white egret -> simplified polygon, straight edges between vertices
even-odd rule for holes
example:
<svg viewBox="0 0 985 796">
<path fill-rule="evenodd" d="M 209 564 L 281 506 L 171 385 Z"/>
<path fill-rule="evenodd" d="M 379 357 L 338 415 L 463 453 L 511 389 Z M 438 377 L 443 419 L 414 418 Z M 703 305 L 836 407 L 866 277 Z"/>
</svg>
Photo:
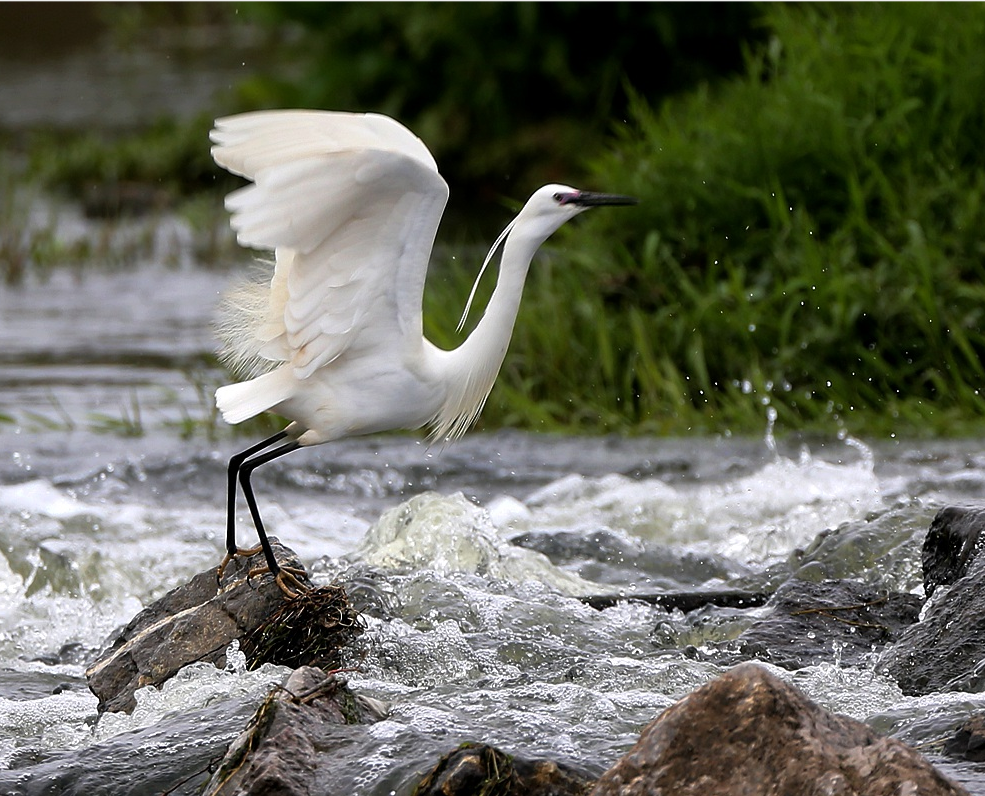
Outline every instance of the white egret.
<svg viewBox="0 0 985 796">
<path fill-rule="evenodd" d="M 479 323 L 458 349 L 440 350 L 422 335 L 422 296 L 431 249 L 449 192 L 426 145 L 402 125 L 383 115 L 286 110 L 254 112 L 218 119 L 211 134 L 213 159 L 221 166 L 253 183 L 228 195 L 226 203 L 239 244 L 276 253 L 270 281 L 245 284 L 230 292 L 219 327 L 226 363 L 247 380 L 218 388 L 215 401 L 225 421 L 235 424 L 269 410 L 292 421 L 283 431 L 231 457 L 228 470 L 227 558 L 262 551 L 280 586 L 296 582 L 278 566 L 266 536 L 250 481 L 253 469 L 300 447 L 387 430 L 431 427 L 432 439 L 450 440 L 461 436 L 476 420 L 500 370 L 512 333 L 528 268 L 538 247 L 565 222 L 591 206 L 634 204 L 632 197 L 582 191 L 559 184 L 539 188 L 494 243 L 475 283 L 499 246 L 503 247 L 497 283 Z M 239 550 L 234 537 L 238 479 L 259 537 L 260 548 Z"/>
</svg>

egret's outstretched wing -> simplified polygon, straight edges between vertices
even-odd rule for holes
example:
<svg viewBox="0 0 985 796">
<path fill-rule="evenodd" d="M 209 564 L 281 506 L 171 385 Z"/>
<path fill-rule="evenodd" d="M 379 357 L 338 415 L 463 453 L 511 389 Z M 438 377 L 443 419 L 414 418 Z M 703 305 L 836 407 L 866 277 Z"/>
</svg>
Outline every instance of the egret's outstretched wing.
<svg viewBox="0 0 985 796">
<path fill-rule="evenodd" d="M 265 315 L 253 332 L 256 353 L 271 361 L 289 361 L 300 379 L 355 348 L 363 357 L 376 348 L 413 355 L 422 340 L 421 299 L 433 240 L 449 193 L 426 146 L 404 127 L 384 116 L 302 111 L 270 111 L 219 119 L 213 132 L 215 162 L 252 180 L 253 184 L 228 195 L 226 202 L 240 244 L 276 251 L 276 264 Z"/>
<path fill-rule="evenodd" d="M 212 154 L 217 163 L 231 172 L 252 180 L 261 169 L 329 152 L 372 149 L 403 154 L 419 161 L 434 171 L 438 171 L 434 158 L 423 142 L 399 122 L 383 115 L 303 110 L 275 110 L 247 113 L 217 119 L 210 137 L 214 144 Z"/>
</svg>

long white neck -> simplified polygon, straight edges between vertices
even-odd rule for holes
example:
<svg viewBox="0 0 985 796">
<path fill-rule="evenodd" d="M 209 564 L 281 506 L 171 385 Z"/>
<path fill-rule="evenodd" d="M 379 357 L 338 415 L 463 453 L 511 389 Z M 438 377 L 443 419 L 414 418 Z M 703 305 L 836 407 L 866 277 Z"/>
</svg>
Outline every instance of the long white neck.
<svg viewBox="0 0 985 796">
<path fill-rule="evenodd" d="M 517 315 L 528 270 L 533 257 L 542 242 L 538 239 L 532 239 L 512 233 L 505 241 L 496 286 L 487 304 L 482 317 L 472 332 L 455 352 L 470 360 L 486 363 L 493 368 L 493 380 L 498 372 L 509 344 Z"/>
<path fill-rule="evenodd" d="M 514 229 L 505 241 L 496 286 L 487 304 L 482 317 L 470 335 L 458 348 L 445 353 L 442 371 L 447 391 L 445 403 L 436 415 L 432 435 L 434 439 L 454 438 L 463 434 L 476 418 L 481 410 L 498 374 L 508 348 L 517 314 L 528 269 L 534 255 L 545 238 L 520 234 Z"/>
</svg>

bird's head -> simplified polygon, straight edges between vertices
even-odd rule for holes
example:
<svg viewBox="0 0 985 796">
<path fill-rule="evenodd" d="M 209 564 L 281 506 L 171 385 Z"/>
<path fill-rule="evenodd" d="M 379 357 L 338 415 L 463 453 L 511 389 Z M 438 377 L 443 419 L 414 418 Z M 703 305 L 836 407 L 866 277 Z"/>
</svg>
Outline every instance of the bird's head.
<svg viewBox="0 0 985 796">
<path fill-rule="evenodd" d="M 478 285 L 487 266 L 501 243 L 508 238 L 521 240 L 530 247 L 524 268 L 529 263 L 534 251 L 552 234 L 567 221 L 590 207 L 606 205 L 632 205 L 638 203 L 638 199 L 629 196 L 583 191 L 564 185 L 550 184 L 542 187 L 533 193 L 519 213 L 501 233 L 489 251 L 477 276 L 458 327 L 459 332 L 463 327 Z"/>
<path fill-rule="evenodd" d="M 589 208 L 604 205 L 632 205 L 638 202 L 637 198 L 621 195 L 600 193 L 580 190 L 565 185 L 549 184 L 540 188 L 532 194 L 515 220 L 515 231 L 543 241 L 567 221 Z"/>
</svg>

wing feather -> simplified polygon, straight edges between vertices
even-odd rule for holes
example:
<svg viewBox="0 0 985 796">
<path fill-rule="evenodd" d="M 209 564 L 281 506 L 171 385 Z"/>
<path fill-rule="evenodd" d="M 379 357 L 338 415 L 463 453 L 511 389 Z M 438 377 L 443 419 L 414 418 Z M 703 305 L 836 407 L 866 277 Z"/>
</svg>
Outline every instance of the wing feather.
<svg viewBox="0 0 985 796">
<path fill-rule="evenodd" d="M 359 114 L 303 110 L 274 110 L 249 113 L 217 119 L 210 138 L 216 144 L 211 153 L 219 165 L 236 174 L 253 180 L 259 170 L 271 166 L 297 161 L 311 155 L 334 151 L 373 149 L 398 153 L 417 160 L 437 172 L 437 164 L 424 143 L 403 125 L 388 117 L 377 114 Z"/>
<path fill-rule="evenodd" d="M 372 348 L 413 355 L 422 345 L 421 299 L 433 241 L 449 192 L 424 144 L 398 123 L 383 116 L 292 111 L 257 113 L 217 120 L 212 153 L 219 164 L 254 181 L 229 195 L 226 204 L 240 244 L 275 251 L 275 265 L 266 312 L 259 318 L 251 336 L 249 355 L 274 362 L 291 362 L 297 378 L 305 378 L 355 347 L 363 356 Z"/>
</svg>

